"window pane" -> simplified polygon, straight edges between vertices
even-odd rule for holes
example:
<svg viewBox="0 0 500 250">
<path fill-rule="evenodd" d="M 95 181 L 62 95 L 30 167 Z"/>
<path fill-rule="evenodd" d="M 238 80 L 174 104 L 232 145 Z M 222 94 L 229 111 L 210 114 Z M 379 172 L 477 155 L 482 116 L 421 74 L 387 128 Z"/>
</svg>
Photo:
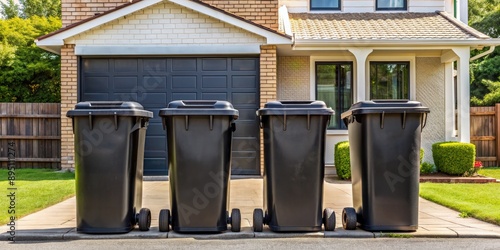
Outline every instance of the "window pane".
<svg viewBox="0 0 500 250">
<path fill-rule="evenodd" d="M 339 6 L 340 0 L 311 0 L 311 9 L 339 9 Z"/>
<path fill-rule="evenodd" d="M 377 0 L 377 9 L 403 9 L 407 6 L 405 6 L 406 0 Z"/>
<path fill-rule="evenodd" d="M 316 63 L 316 91 L 317 95 L 316 99 L 324 101 L 328 107 L 330 107 L 334 110 L 336 115 L 333 116 L 328 127 L 330 129 L 344 129 L 346 128 L 340 118 L 341 113 L 349 109 L 352 103 L 352 64 L 348 63 Z"/>
<path fill-rule="evenodd" d="M 370 99 L 409 99 L 409 95 L 408 91 L 409 87 L 409 63 L 405 62 L 397 63 L 392 63 L 372 62 L 370 65 Z"/>
</svg>

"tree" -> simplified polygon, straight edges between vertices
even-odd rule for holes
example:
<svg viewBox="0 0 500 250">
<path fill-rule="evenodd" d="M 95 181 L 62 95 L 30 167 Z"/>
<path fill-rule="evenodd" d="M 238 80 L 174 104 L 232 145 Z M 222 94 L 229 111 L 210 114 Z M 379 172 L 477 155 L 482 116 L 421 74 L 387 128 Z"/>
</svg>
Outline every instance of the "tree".
<svg viewBox="0 0 500 250">
<path fill-rule="evenodd" d="M 60 57 L 56 55 L 38 48 L 34 42 L 37 37 L 51 32 L 61 27 L 61 22 L 59 18 L 55 17 L 45 17 L 33 16 L 24 20 L 18 17 L 0 21 L 0 102 L 60 102 Z"/>
<path fill-rule="evenodd" d="M 488 105 L 493 105 L 495 100 L 500 100 L 500 89 L 496 89 L 497 84 L 500 79 L 500 49 L 498 46 L 494 51 L 494 52 L 484 57 L 470 63 L 471 79 L 471 105 L 478 106 Z M 500 0 L 469 0 L 469 25 L 491 37 L 496 38 L 500 37 Z M 473 51 L 471 54 L 472 57 L 490 48 L 485 48 L 481 51 Z M 498 94 L 498 98 L 494 96 Z"/>
<path fill-rule="evenodd" d="M 22 7 L 22 11 L 21 16 L 24 18 L 28 18 L 33 16 L 50 17 L 61 17 L 61 0 L 19 0 Z"/>
<path fill-rule="evenodd" d="M 0 5 L 1 9 L 0 13 L 4 18 L 9 19 L 20 16 L 19 15 L 19 5 L 18 5 L 13 1 L 15 0 L 8 0 L 7 3 L 0 2 Z"/>
</svg>

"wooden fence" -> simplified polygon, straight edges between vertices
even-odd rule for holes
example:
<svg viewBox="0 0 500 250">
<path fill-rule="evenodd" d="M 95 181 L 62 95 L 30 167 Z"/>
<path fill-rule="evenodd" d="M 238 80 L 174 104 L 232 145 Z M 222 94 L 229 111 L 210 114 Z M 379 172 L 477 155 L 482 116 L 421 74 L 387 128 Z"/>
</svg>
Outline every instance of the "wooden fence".
<svg viewBox="0 0 500 250">
<path fill-rule="evenodd" d="M 60 159 L 60 103 L 0 103 L 0 166 L 5 169 L 10 161 L 13 157 L 9 155 L 9 144 L 14 142 L 15 157 L 14 158 L 17 168 L 44 168 L 61 169 Z"/>
<path fill-rule="evenodd" d="M 476 159 L 482 161 L 484 166 L 500 166 L 500 125 L 500 103 L 492 107 L 470 107 L 470 142 L 476 145 Z"/>
</svg>

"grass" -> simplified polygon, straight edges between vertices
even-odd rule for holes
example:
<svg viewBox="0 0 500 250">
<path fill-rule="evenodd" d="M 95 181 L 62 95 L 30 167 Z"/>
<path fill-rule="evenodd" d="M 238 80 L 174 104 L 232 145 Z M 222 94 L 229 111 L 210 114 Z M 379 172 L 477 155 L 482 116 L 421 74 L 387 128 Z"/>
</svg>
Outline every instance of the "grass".
<svg viewBox="0 0 500 250">
<path fill-rule="evenodd" d="M 17 219 L 62 201 L 74 195 L 75 191 L 74 173 L 68 172 L 59 172 L 47 169 L 16 169 L 14 186 L 9 185 L 8 175 L 8 170 L 0 168 L 0 223 L 4 224 L 8 222 L 13 214 L 8 213 L 11 200 L 6 196 L 15 191 L 15 215 Z M 16 188 L 16 190 L 8 190 L 8 188 Z"/>
<path fill-rule="evenodd" d="M 500 179 L 500 167 L 489 167 L 487 168 L 483 168 L 478 171 L 478 174 L 485 176 L 492 177 L 498 179 Z"/>
<path fill-rule="evenodd" d="M 434 183 L 420 183 L 420 196 L 426 199 L 453 209 L 458 211 L 460 217 L 473 217 L 477 219 L 498 225 L 500 225 L 500 183 L 474 184 L 456 184 Z"/>
</svg>

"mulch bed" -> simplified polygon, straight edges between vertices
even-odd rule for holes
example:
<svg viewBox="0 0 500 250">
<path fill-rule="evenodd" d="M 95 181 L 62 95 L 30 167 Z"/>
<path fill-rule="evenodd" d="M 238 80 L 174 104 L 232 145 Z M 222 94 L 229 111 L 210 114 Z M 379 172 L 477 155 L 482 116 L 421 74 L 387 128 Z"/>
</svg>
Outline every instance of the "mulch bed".
<svg viewBox="0 0 500 250">
<path fill-rule="evenodd" d="M 496 182 L 498 181 L 494 178 L 478 175 L 477 176 L 469 177 L 453 176 L 442 173 L 436 173 L 432 174 L 421 174 L 420 177 L 420 181 L 421 183 L 425 182 L 440 183 L 487 183 Z"/>
</svg>

